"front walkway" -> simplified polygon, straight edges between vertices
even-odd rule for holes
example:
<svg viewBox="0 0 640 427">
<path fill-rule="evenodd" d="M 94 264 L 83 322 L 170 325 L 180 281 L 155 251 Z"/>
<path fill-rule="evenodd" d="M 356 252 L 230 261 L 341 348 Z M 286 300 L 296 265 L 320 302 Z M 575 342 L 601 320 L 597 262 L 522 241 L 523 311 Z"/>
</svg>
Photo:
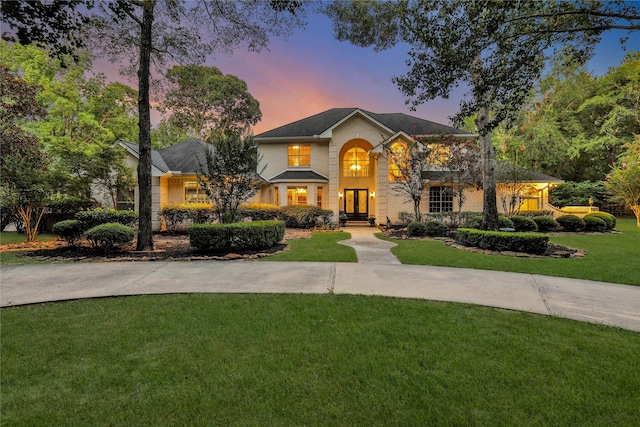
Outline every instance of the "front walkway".
<svg viewBox="0 0 640 427">
<path fill-rule="evenodd" d="M 359 263 L 372 264 L 401 264 L 399 260 L 389 250 L 397 244 L 391 242 L 379 239 L 373 234 L 380 231 L 377 227 L 356 226 L 348 226 L 340 229 L 351 234 L 351 239 L 337 242 L 343 245 L 352 247 L 355 249 Z"/>
</svg>

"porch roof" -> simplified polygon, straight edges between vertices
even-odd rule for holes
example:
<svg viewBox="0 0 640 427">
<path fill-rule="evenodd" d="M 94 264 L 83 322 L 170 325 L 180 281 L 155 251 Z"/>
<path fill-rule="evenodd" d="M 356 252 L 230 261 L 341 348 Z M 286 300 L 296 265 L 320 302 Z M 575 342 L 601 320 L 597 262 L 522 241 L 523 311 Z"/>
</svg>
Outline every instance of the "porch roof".
<svg viewBox="0 0 640 427">
<path fill-rule="evenodd" d="M 293 170 L 289 170 L 291 171 L 286 171 L 279 174 L 270 179 L 269 182 L 273 183 L 278 182 L 327 182 L 330 180 L 328 178 L 314 171 L 310 170 L 301 170 L 297 171 Z"/>
</svg>

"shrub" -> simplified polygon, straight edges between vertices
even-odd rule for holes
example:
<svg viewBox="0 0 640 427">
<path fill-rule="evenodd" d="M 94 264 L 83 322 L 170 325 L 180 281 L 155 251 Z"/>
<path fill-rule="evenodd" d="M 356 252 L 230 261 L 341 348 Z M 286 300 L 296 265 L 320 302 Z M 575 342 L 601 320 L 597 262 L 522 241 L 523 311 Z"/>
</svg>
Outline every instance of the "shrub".
<svg viewBox="0 0 640 427">
<path fill-rule="evenodd" d="M 585 230 L 592 232 L 603 232 L 607 230 L 607 223 L 601 218 L 594 216 L 589 217 L 585 216 L 583 220 L 585 224 Z"/>
<path fill-rule="evenodd" d="M 415 221 L 413 213 L 405 212 L 399 212 L 398 215 L 398 221 L 404 224 L 407 224 Z"/>
<path fill-rule="evenodd" d="M 554 230 L 559 227 L 559 223 L 552 218 L 545 216 L 537 216 L 533 218 L 537 226 L 539 231 L 549 231 Z"/>
<path fill-rule="evenodd" d="M 133 227 L 136 225 L 138 218 L 138 214 L 131 210 L 126 210 L 104 209 L 99 208 L 91 210 L 78 212 L 75 216 L 75 218 L 83 222 L 85 229 L 90 229 L 98 225 L 112 223 L 118 223 L 129 227 Z"/>
<path fill-rule="evenodd" d="M 498 218 L 499 228 L 514 228 L 514 225 L 512 221 L 507 217 L 503 215 L 498 215 Z"/>
<path fill-rule="evenodd" d="M 244 204 L 239 206 L 238 213 L 239 217 L 249 217 L 253 221 L 269 220 L 273 220 L 277 219 L 280 211 L 280 207 L 276 205 L 272 204 L 262 203 L 251 203 L 249 204 Z"/>
<path fill-rule="evenodd" d="M 84 225 L 81 221 L 77 220 L 66 220 L 55 223 L 52 228 L 52 232 L 60 237 L 67 242 L 68 245 L 74 246 L 77 242 L 82 236 L 83 231 L 85 231 Z"/>
<path fill-rule="evenodd" d="M 584 230 L 585 226 L 584 220 L 574 215 L 562 215 L 556 219 L 557 223 L 566 231 L 580 231 Z"/>
<path fill-rule="evenodd" d="M 524 210 L 519 212 L 519 216 L 524 216 L 532 219 L 539 216 L 553 218 L 554 214 L 554 212 L 550 210 Z"/>
<path fill-rule="evenodd" d="M 482 224 L 482 219 L 483 219 L 482 215 L 476 214 L 475 215 L 469 216 L 466 219 L 464 223 L 467 228 L 480 229 Z"/>
<path fill-rule="evenodd" d="M 64 220 L 74 219 L 76 214 L 81 211 L 91 209 L 96 207 L 96 203 L 93 200 L 69 196 L 54 195 L 47 204 L 47 208 L 40 223 L 40 232 L 53 232 L 53 225 Z"/>
<path fill-rule="evenodd" d="M 605 229 L 609 230 L 613 230 L 615 228 L 616 224 L 616 220 L 615 216 L 606 212 L 593 212 L 588 214 L 583 217 L 583 220 L 587 221 L 587 218 L 593 218 L 591 217 L 599 218 L 605 221 L 607 228 Z"/>
<path fill-rule="evenodd" d="M 438 237 L 447 236 L 449 232 L 449 229 L 447 225 L 441 222 L 437 221 L 429 221 L 426 225 L 426 236 L 434 236 Z"/>
<path fill-rule="evenodd" d="M 209 203 L 172 203 L 164 206 L 160 209 L 159 214 L 160 219 L 164 222 L 169 232 L 176 232 L 182 226 L 186 226 L 192 224 L 202 224 L 211 222 L 213 218 L 213 204 Z"/>
<path fill-rule="evenodd" d="M 305 205 L 293 205 L 280 207 L 279 219 L 285 221 L 287 227 L 296 228 L 308 228 L 316 226 L 320 220 L 326 224 L 330 223 L 333 216 L 333 211 L 319 208 L 321 207 Z"/>
<path fill-rule="evenodd" d="M 498 251 L 509 251 L 522 252 L 536 254 L 545 254 L 548 242 L 548 236 L 537 233 L 517 233 L 507 232 L 487 231 L 464 228 L 458 230 L 456 237 L 458 243 L 465 246 L 469 246 Z"/>
<path fill-rule="evenodd" d="M 119 223 L 106 223 L 95 226 L 84 233 L 84 237 L 91 242 L 93 246 L 105 249 L 111 249 L 125 244 L 129 244 L 133 241 L 135 234 L 134 230 L 130 227 Z"/>
<path fill-rule="evenodd" d="M 427 234 L 427 227 L 424 223 L 417 222 L 413 221 L 415 222 L 410 222 L 407 226 L 407 232 L 408 236 L 426 236 Z"/>
<path fill-rule="evenodd" d="M 4 231 L 5 227 L 11 223 L 15 223 L 17 219 L 9 207 L 4 204 L 0 204 L 0 231 Z"/>
<path fill-rule="evenodd" d="M 257 221 L 253 222 L 224 224 L 198 224 L 188 227 L 187 231 L 189 235 L 191 246 L 199 250 L 204 250 L 216 252 L 224 252 L 232 250 L 238 251 L 260 249 L 271 247 L 277 244 L 283 239 L 285 230 L 285 223 L 282 221 Z"/>
<path fill-rule="evenodd" d="M 520 232 L 537 231 L 538 227 L 536 223 L 533 219 L 523 216 L 519 215 L 515 215 L 510 218 L 516 231 Z"/>
</svg>

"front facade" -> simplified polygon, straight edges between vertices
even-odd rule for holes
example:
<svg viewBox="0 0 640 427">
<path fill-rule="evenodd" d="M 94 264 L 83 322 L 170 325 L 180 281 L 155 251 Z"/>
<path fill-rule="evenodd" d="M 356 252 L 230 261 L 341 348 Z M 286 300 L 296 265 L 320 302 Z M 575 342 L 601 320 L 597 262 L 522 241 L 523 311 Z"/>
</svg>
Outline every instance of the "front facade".
<svg viewBox="0 0 640 427">
<path fill-rule="evenodd" d="M 428 141 L 430 137 L 447 134 L 468 140 L 477 136 L 454 128 L 403 114 L 376 114 L 356 108 L 335 108 L 255 136 L 262 158 L 259 168 L 260 174 L 265 183 L 252 201 L 280 205 L 314 205 L 334 211 L 336 222 L 339 215 L 344 214 L 350 221 L 367 221 L 374 218 L 376 223 L 400 220 L 401 212 L 413 212 L 413 207 L 406 196 L 394 191 L 398 179 L 397 172 L 387 158 L 386 148 L 396 143 L 407 144 L 417 138 Z M 153 207 L 153 225 L 155 230 L 161 229 L 158 214 L 161 207 L 171 203 L 206 202 L 206 196 L 198 186 L 196 173 L 205 163 L 205 150 L 212 148 L 209 144 L 197 139 L 190 139 L 167 148 L 152 151 Z M 548 187 L 561 180 L 541 174 L 532 174 L 519 169 L 518 189 L 518 208 L 528 210 L 544 209 L 548 207 Z M 439 177 L 447 175 L 433 171 L 421 207 L 422 213 L 457 211 L 457 200 L 450 190 L 450 182 Z M 483 191 L 469 187 L 465 192 L 464 211 L 482 211 Z M 137 144 L 122 143 L 128 153 L 127 161 L 132 166 L 137 166 Z M 514 192 L 513 183 L 498 183 L 498 194 Z M 134 200 L 137 210 L 138 198 L 136 189 Z M 505 200 L 511 199 L 511 195 L 504 195 Z M 503 206 L 498 199 L 499 209 Z"/>
</svg>

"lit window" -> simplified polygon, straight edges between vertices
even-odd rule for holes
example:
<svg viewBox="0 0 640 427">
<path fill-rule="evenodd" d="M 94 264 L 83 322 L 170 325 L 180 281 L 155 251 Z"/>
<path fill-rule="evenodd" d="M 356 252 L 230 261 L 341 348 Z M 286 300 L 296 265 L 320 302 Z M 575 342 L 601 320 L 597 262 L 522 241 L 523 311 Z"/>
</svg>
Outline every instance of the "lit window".
<svg viewBox="0 0 640 427">
<path fill-rule="evenodd" d="M 403 176 L 400 165 L 408 163 L 408 157 L 409 153 L 406 144 L 400 142 L 396 142 L 389 147 L 388 154 L 388 170 L 389 172 L 388 177 L 389 181 L 394 181 L 401 180 Z"/>
<path fill-rule="evenodd" d="M 303 187 L 287 187 L 287 205 L 307 205 L 307 187 L 305 186 Z"/>
<path fill-rule="evenodd" d="M 429 188 L 429 212 L 451 212 L 453 209 L 453 196 L 451 188 L 443 186 L 434 186 Z"/>
<path fill-rule="evenodd" d="M 346 152 L 343 158 L 343 176 L 348 177 L 369 177 L 369 158 L 367 153 L 363 148 L 354 147 Z"/>
<path fill-rule="evenodd" d="M 185 189 L 185 203 L 194 203 L 207 202 L 207 196 L 205 192 L 201 188 L 197 181 L 185 181 L 184 187 Z"/>
<path fill-rule="evenodd" d="M 274 204 L 279 206 L 280 202 L 279 201 L 279 187 L 275 186 L 277 187 L 274 187 Z"/>
<path fill-rule="evenodd" d="M 323 188 L 324 187 L 321 186 L 317 187 L 317 205 L 318 207 L 322 207 L 323 203 Z"/>
<path fill-rule="evenodd" d="M 289 145 L 288 148 L 288 166 L 294 166 L 292 167 L 301 166 L 310 166 L 310 145 Z"/>
</svg>

